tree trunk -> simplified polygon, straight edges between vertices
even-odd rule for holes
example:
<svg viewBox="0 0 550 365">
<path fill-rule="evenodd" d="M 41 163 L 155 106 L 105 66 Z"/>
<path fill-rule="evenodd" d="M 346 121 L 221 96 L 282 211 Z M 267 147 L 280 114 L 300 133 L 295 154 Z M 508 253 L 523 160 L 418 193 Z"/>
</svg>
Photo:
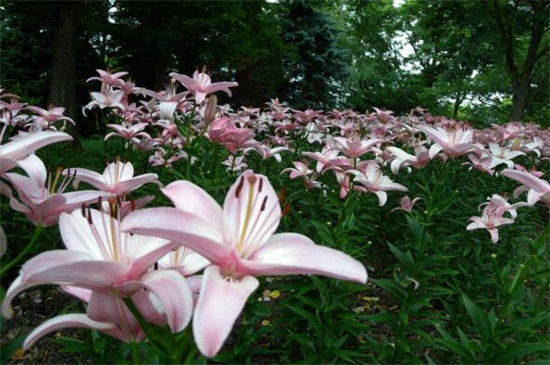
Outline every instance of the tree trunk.
<svg viewBox="0 0 550 365">
<path fill-rule="evenodd" d="M 516 36 L 513 32 L 513 28 L 512 23 L 515 16 L 518 16 L 518 10 L 519 2 L 515 2 L 515 10 L 508 20 L 508 24 L 504 24 L 502 10 L 498 2 L 492 2 L 496 9 L 495 13 L 500 35 L 504 45 L 506 61 L 510 75 L 512 84 L 512 108 L 510 116 L 510 121 L 521 121 L 527 104 L 529 91 L 536 63 L 547 49 L 540 50 L 541 44 L 547 23 L 548 0 L 538 0 L 529 3 L 533 12 L 533 20 L 531 27 L 529 48 L 521 69 L 521 71 L 516 63 L 516 55 L 514 52 L 514 40 Z"/>
<path fill-rule="evenodd" d="M 79 3 L 71 1 L 56 1 L 55 6 L 57 10 L 57 14 L 54 25 L 55 32 L 53 44 L 52 69 L 49 90 L 49 104 L 65 108 L 65 115 L 76 121 L 77 116 L 76 99 L 76 58 L 77 26 L 78 28 L 77 20 Z M 80 144 L 76 128 L 68 124 L 68 132 L 74 137 L 74 146 L 79 148 Z"/>
</svg>

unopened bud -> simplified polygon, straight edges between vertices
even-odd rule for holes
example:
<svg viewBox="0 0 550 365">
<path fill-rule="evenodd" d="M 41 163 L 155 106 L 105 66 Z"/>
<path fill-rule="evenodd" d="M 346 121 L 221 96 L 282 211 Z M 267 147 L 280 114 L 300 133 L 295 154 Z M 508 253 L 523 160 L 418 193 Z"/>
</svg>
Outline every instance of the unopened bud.
<svg viewBox="0 0 550 365">
<path fill-rule="evenodd" d="M 217 98 L 215 95 L 211 95 L 209 98 L 205 108 L 204 115 L 204 120 L 206 124 L 209 124 L 213 122 L 216 116 L 217 108 Z"/>
</svg>

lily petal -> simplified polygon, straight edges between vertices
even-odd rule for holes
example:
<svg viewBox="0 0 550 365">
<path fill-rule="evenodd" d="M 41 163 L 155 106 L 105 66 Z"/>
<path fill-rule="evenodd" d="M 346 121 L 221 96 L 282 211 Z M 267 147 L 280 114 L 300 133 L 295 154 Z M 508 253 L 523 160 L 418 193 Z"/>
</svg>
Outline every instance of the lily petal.
<svg viewBox="0 0 550 365">
<path fill-rule="evenodd" d="M 368 275 L 366 269 L 361 263 L 345 253 L 328 247 L 317 245 L 307 237 L 296 233 L 281 233 L 273 235 L 266 245 L 254 253 L 250 260 L 240 262 L 252 275 L 276 275 L 299 274 L 317 274 L 345 280 L 355 281 L 363 284 L 367 283 Z"/>
<path fill-rule="evenodd" d="M 68 328 L 87 328 L 104 332 L 116 329 L 115 325 L 111 323 L 98 322 L 89 318 L 84 314 L 65 314 L 49 319 L 33 330 L 27 337 L 23 345 L 24 351 L 34 345 L 34 343 L 47 334 L 59 329 Z"/>
<path fill-rule="evenodd" d="M 212 265 L 205 269 L 201 290 L 193 319 L 193 330 L 195 341 L 201 353 L 207 357 L 213 357 L 218 353 L 229 334 L 236 320 L 240 314 L 249 296 L 255 291 L 259 284 L 258 280 L 251 276 L 245 276 L 238 280 L 227 280 L 221 276 L 219 267 Z"/>
<path fill-rule="evenodd" d="M 224 245 L 223 232 L 223 222 L 210 222 L 191 213 L 175 208 L 149 208 L 133 212 L 124 219 L 121 226 L 121 230 L 144 235 L 150 235 L 170 240 L 181 244 L 193 250 L 212 262 L 221 261 L 229 254 L 230 250 L 229 246 Z"/>
<path fill-rule="evenodd" d="M 221 222 L 223 218 L 223 213 L 221 207 L 210 195 L 197 185 L 187 181 L 176 181 L 169 184 L 161 190 L 173 203 L 175 207 L 181 210 L 196 214 L 206 220 L 212 222 Z"/>
<path fill-rule="evenodd" d="M 245 257 L 255 250 L 262 246 L 276 230 L 279 224 L 281 216 L 281 210 L 278 196 L 265 176 L 246 171 L 237 180 L 232 186 L 226 196 L 223 209 L 225 226 L 227 230 L 226 237 L 232 244 L 236 246 L 239 252 L 244 251 L 243 256 Z"/>
<path fill-rule="evenodd" d="M 173 333 L 181 332 L 189 323 L 191 319 L 193 311 L 193 298 L 191 290 L 187 282 L 183 276 L 174 270 L 159 270 L 146 273 L 141 279 L 142 284 L 153 293 L 159 300 L 166 315 L 168 323 Z"/>
</svg>

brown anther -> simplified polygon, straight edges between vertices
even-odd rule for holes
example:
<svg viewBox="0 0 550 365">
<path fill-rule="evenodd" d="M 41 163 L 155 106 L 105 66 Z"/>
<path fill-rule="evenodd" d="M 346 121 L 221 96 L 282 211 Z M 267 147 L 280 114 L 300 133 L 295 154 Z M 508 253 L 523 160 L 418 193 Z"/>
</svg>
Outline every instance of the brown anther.
<svg viewBox="0 0 550 365">
<path fill-rule="evenodd" d="M 86 217 L 88 221 L 89 224 L 92 225 L 93 225 L 93 223 L 91 211 L 90 207 L 87 207 L 87 212 L 88 210 Z"/>
<path fill-rule="evenodd" d="M 267 196 L 265 196 L 262 203 L 260 208 L 260 212 L 264 211 L 266 207 L 267 200 Z"/>
<path fill-rule="evenodd" d="M 256 175 L 254 174 L 250 174 L 252 175 L 249 175 L 247 179 L 250 184 L 255 184 L 257 179 Z"/>
<path fill-rule="evenodd" d="M 260 193 L 262 192 L 263 184 L 263 179 L 260 178 L 260 184 L 259 182 L 258 192 Z"/>
<path fill-rule="evenodd" d="M 241 175 L 240 181 L 236 189 L 235 193 L 235 197 L 238 199 L 244 185 L 244 179 Z"/>
<path fill-rule="evenodd" d="M 86 205 L 83 203 L 81 206 L 81 213 L 83 217 L 86 217 Z"/>
</svg>

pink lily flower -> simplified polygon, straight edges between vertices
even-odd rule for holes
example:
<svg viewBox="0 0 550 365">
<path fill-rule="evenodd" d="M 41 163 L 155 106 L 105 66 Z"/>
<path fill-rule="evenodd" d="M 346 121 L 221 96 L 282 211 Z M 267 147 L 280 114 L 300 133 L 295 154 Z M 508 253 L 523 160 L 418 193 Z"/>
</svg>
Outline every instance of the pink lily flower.
<svg viewBox="0 0 550 365">
<path fill-rule="evenodd" d="M 391 212 L 395 211 L 396 210 L 400 210 L 411 213 L 415 203 L 420 200 L 422 199 L 418 197 L 417 197 L 411 200 L 409 196 L 405 196 L 400 199 L 400 207 L 394 208 Z"/>
<path fill-rule="evenodd" d="M 0 145 L 0 175 L 16 166 L 17 162 L 26 158 L 37 150 L 47 145 L 62 141 L 69 141 L 73 139 L 69 134 L 62 132 L 45 131 L 45 132 L 30 133 L 26 134 L 21 134 L 14 137 L 7 143 L 3 145 Z"/>
<path fill-rule="evenodd" d="M 4 175 L 18 193 L 19 201 L 11 194 L 11 190 L 2 189 L 2 193 L 6 194 L 10 199 L 10 205 L 13 209 L 24 213 L 30 221 L 37 225 L 45 227 L 55 225 L 58 221 L 60 215 L 64 212 L 69 212 L 79 207 L 83 204 L 96 201 L 100 197 L 105 197 L 104 193 L 96 191 L 63 192 L 71 180 L 68 176 L 56 187 L 59 180 L 60 170 L 57 174 L 53 181 L 48 176 L 46 168 L 43 162 L 35 155 L 31 155 L 26 160 L 19 161 L 18 165 L 26 172 L 28 176 L 21 175 L 17 173 L 7 173 Z"/>
<path fill-rule="evenodd" d="M 374 145 L 381 143 L 383 141 L 380 139 L 373 139 L 355 140 L 347 138 L 341 137 L 333 137 L 334 141 L 338 144 L 335 147 L 336 150 L 340 151 L 350 158 L 358 158 L 370 151 L 372 151 Z"/>
<path fill-rule="evenodd" d="M 121 297 L 138 295 L 137 301 L 141 302 L 145 299 L 139 297 L 140 292 L 150 293 L 154 295 L 156 304 L 161 307 L 166 321 L 173 333 L 182 331 L 190 321 L 192 310 L 192 295 L 185 279 L 181 274 L 173 270 L 149 271 L 155 262 L 179 245 L 162 239 L 120 232 L 120 222 L 111 215 L 90 209 L 61 214 L 59 225 L 62 239 L 67 249 L 43 252 L 25 263 L 22 268 L 20 274 L 9 287 L 2 305 L 2 314 L 9 319 L 13 314 L 11 303 L 14 297 L 24 290 L 37 285 L 52 284 L 65 285 L 66 291 L 88 302 L 87 315 L 92 321 L 115 323 L 125 320 L 115 308 L 119 307 Z M 129 323 L 130 331 L 123 334 L 126 339 L 135 341 L 140 339 L 133 324 Z M 148 309 L 143 312 L 144 316 L 157 320 L 151 317 L 152 305 L 143 303 Z M 55 322 L 50 326 L 63 325 L 63 322 Z"/>
<path fill-rule="evenodd" d="M 362 171 L 352 170 L 346 172 L 355 175 L 354 182 L 358 182 L 367 190 L 377 195 L 379 202 L 379 206 L 383 206 L 387 200 L 387 195 L 386 191 L 391 191 L 389 190 L 407 192 L 408 188 L 400 184 L 394 182 L 388 177 L 383 174 L 379 166 L 376 163 L 372 162 L 367 164 Z"/>
<path fill-rule="evenodd" d="M 114 84 L 116 84 L 124 83 L 124 81 L 120 79 L 128 74 L 129 73 L 124 71 L 120 72 L 112 73 L 108 70 L 107 71 L 99 69 L 96 69 L 99 75 L 99 77 L 97 76 L 91 77 L 86 80 L 86 82 L 89 82 L 93 80 L 101 81 L 101 82 L 106 84 L 110 86 Z"/>
<path fill-rule="evenodd" d="M 65 108 L 61 107 L 55 107 L 51 106 L 48 110 L 35 106 L 27 106 L 25 109 L 29 110 L 37 114 L 45 121 L 48 126 L 55 122 L 60 120 L 67 121 L 74 125 L 75 125 L 74 120 L 69 117 L 63 115 Z"/>
<path fill-rule="evenodd" d="M 86 303 L 88 307 L 87 314 L 81 313 L 74 313 L 61 315 L 51 318 L 37 327 L 27 336 L 22 348 L 26 350 L 34 345 L 38 340 L 51 332 L 66 328 L 85 328 L 102 332 L 127 343 L 134 342 L 141 342 L 147 337 L 136 319 L 126 306 L 121 298 L 102 293 L 76 287 L 63 286 L 64 291 L 75 296 Z M 151 293 L 142 290 L 137 292 L 132 296 L 132 300 L 147 322 L 162 326 L 167 324 L 167 317 L 162 308 L 155 304 Z M 147 274 L 149 282 L 153 282 L 154 277 L 159 275 L 160 271 L 153 271 Z M 178 274 L 173 271 L 168 274 L 177 278 Z M 164 284 L 171 285 L 171 283 L 165 280 Z M 158 281 L 158 285 L 163 283 Z"/>
<path fill-rule="evenodd" d="M 63 175 L 68 176 L 74 176 L 74 183 L 85 182 L 91 185 L 101 191 L 114 194 L 123 197 L 143 185 L 149 183 L 155 183 L 162 187 L 162 185 L 158 179 L 158 175 L 154 173 L 147 173 L 134 177 L 134 169 L 131 162 L 122 163 L 118 157 L 115 162 L 109 164 L 104 170 L 102 175 L 94 171 L 83 168 L 73 168 L 63 171 Z"/>
<path fill-rule="evenodd" d="M 198 72 L 198 70 L 193 73 L 193 79 L 186 75 L 182 75 L 174 72 L 169 74 L 169 76 L 178 81 L 189 90 L 190 93 L 194 94 L 196 103 L 201 104 L 207 95 L 219 91 L 224 91 L 227 95 L 232 96 L 231 92 L 228 88 L 238 86 L 238 83 L 234 82 L 220 82 L 212 83 L 209 75 L 205 72 Z"/>
<path fill-rule="evenodd" d="M 500 146 L 495 143 L 489 143 L 489 147 L 491 160 L 490 164 L 488 168 L 492 169 L 501 164 L 505 164 L 511 170 L 514 166 L 514 162 L 511 160 L 514 158 L 521 155 L 525 155 L 525 153 L 521 151 L 515 151 L 508 148 L 504 146 Z"/>
<path fill-rule="evenodd" d="M 417 155 L 412 155 L 401 149 L 396 147 L 391 146 L 386 148 L 387 151 L 391 152 L 395 157 L 390 164 L 392 173 L 397 174 L 402 167 L 412 166 L 416 168 L 422 168 L 426 166 L 431 160 L 429 156 L 428 150 L 423 146 L 419 146 L 415 147 L 415 154 Z"/>
<path fill-rule="evenodd" d="M 175 208 L 151 208 L 134 212 L 125 219 L 122 226 L 124 230 L 140 234 L 153 235 L 178 242 L 202 255 L 213 264 L 205 268 L 200 294 L 193 318 L 193 328 L 195 340 L 201 353 L 208 357 L 214 356 L 221 348 L 250 295 L 255 291 L 259 284 L 255 276 L 265 275 L 316 274 L 363 283 L 367 282 L 367 271 L 362 264 L 344 253 L 330 248 L 317 245 L 307 237 L 293 233 L 274 233 L 279 224 L 282 213 L 277 194 L 265 176 L 246 171 L 237 180 L 229 190 L 222 209 L 212 197 L 199 187 L 187 181 L 175 181 L 161 190 L 174 203 Z"/>
<path fill-rule="evenodd" d="M 287 168 L 281 171 L 281 174 L 289 172 L 290 174 L 289 176 L 291 180 L 299 177 L 308 178 L 308 177 L 312 172 L 313 174 L 313 170 L 309 169 L 309 166 L 303 162 L 295 161 L 294 163 L 293 161 L 294 168 Z"/>
<path fill-rule="evenodd" d="M 473 216 L 469 220 L 473 222 L 469 224 L 466 228 L 468 231 L 476 229 L 487 229 L 491 236 L 492 243 L 496 243 L 499 239 L 499 235 L 498 228 L 500 226 L 514 223 L 514 220 L 510 218 L 505 218 L 501 215 L 506 211 L 500 207 L 490 203 L 484 209 L 481 217 Z"/>
<path fill-rule="evenodd" d="M 142 137 L 148 140 L 152 139 L 150 135 L 143 130 L 150 124 L 145 122 L 141 122 L 133 124 L 130 124 L 125 122 L 121 125 L 117 124 L 107 124 L 107 128 L 108 127 L 114 130 L 114 132 L 108 133 L 104 138 L 105 141 L 114 136 L 118 136 L 135 143 L 139 143 L 140 141 L 137 137 Z"/>
<path fill-rule="evenodd" d="M 541 200 L 546 206 L 550 207 L 550 183 L 528 172 L 518 170 L 504 169 L 500 174 L 524 184 L 514 191 L 514 197 L 516 197 L 524 191 L 528 191 L 527 202 L 532 207 L 537 201 Z"/>
<path fill-rule="evenodd" d="M 99 107 L 100 109 L 109 108 L 118 108 L 121 112 L 125 112 L 126 106 L 122 99 L 126 96 L 123 90 L 114 90 L 108 89 L 105 93 L 95 92 L 91 92 L 90 95 L 93 99 L 89 103 L 82 108 L 83 113 L 86 117 L 85 111 L 88 109 L 92 109 L 95 107 Z"/>
<path fill-rule="evenodd" d="M 505 212 L 509 213 L 511 218 L 513 219 L 517 218 L 517 208 L 529 206 L 526 202 L 521 202 L 513 204 L 508 203 L 506 198 L 498 194 L 493 194 L 491 197 L 487 198 L 488 202 L 480 204 L 480 206 L 487 205 L 491 205 L 497 210 L 499 210 L 499 214 Z"/>
<path fill-rule="evenodd" d="M 448 157 L 457 157 L 473 151 L 479 149 L 476 145 L 471 143 L 473 138 L 473 130 L 466 128 L 460 128 L 456 126 L 450 131 L 440 127 L 435 128 L 427 126 L 420 126 L 418 129 L 427 134 L 435 143 L 430 147 L 429 154 L 430 160 L 442 150 Z"/>
</svg>

